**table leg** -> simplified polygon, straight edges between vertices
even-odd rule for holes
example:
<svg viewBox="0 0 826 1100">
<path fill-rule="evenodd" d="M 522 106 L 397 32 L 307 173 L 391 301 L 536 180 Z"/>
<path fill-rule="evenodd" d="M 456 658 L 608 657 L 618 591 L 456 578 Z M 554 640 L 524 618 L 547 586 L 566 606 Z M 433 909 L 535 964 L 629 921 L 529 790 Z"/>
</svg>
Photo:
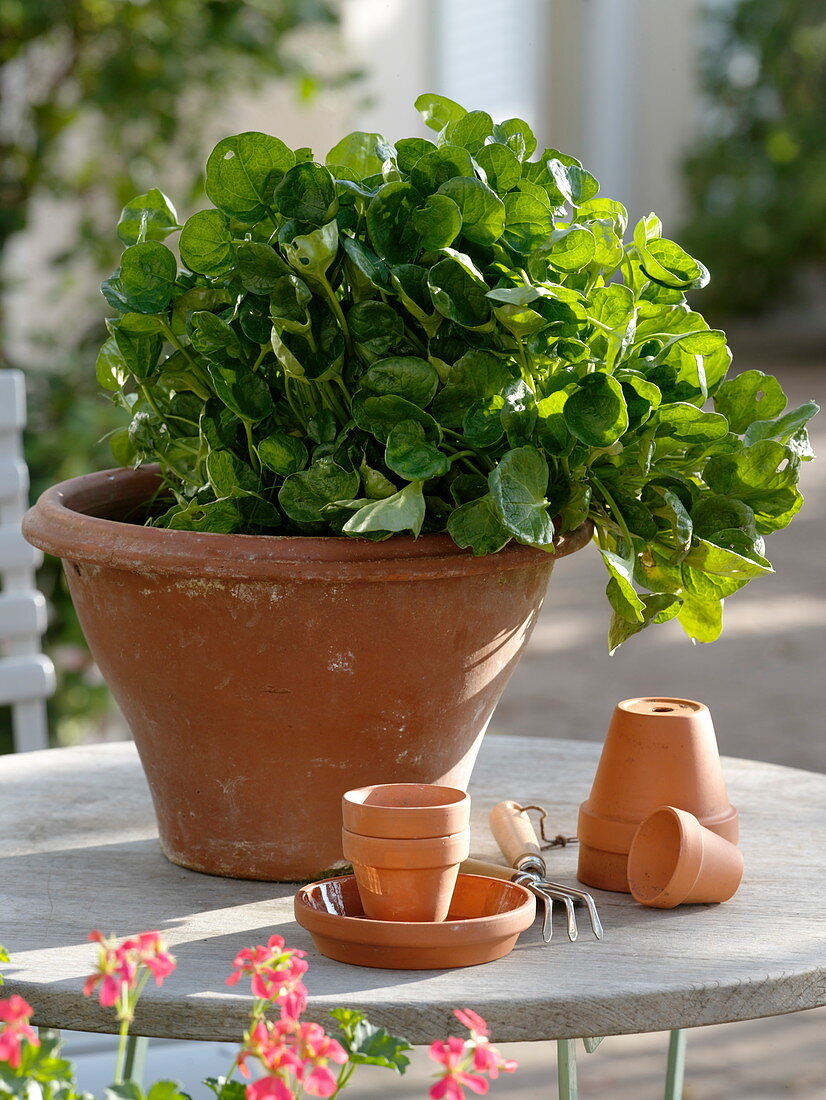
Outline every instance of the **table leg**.
<svg viewBox="0 0 826 1100">
<path fill-rule="evenodd" d="M 127 1040 L 124 1064 L 123 1077 L 125 1081 L 134 1081 L 140 1085 L 143 1074 L 149 1041 L 147 1037 L 130 1035 Z"/>
<path fill-rule="evenodd" d="M 686 1052 L 687 1033 L 685 1029 L 677 1029 L 670 1032 L 664 1100 L 681 1100 L 683 1092 Z"/>
<path fill-rule="evenodd" d="M 576 1058 L 576 1040 L 570 1039 L 563 1040 L 559 1039 L 557 1043 L 558 1094 L 559 1100 L 578 1100 L 578 1092 Z"/>
</svg>

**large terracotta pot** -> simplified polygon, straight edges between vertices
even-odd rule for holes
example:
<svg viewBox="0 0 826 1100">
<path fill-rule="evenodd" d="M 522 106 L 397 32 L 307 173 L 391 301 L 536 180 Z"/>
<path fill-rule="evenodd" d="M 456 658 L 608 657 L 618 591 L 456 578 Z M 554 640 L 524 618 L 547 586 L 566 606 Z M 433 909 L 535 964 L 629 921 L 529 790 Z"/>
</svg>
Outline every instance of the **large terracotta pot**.
<svg viewBox="0 0 826 1100">
<path fill-rule="evenodd" d="M 149 467 L 91 474 L 57 485 L 45 492 L 23 522 L 29 541 L 62 559 L 76 609 L 93 655 L 129 724 L 152 792 L 163 850 L 171 861 L 196 870 L 235 877 L 293 881 L 316 878 L 341 861 L 341 797 L 346 790 L 370 784 L 399 781 L 466 787 L 486 725 L 535 624 L 555 559 L 583 546 L 592 533 L 585 527 L 560 542 L 555 556 L 517 545 L 481 559 L 458 549 L 445 534 L 375 542 L 342 538 L 246 536 L 169 531 L 140 525 L 141 512 L 160 484 L 156 469 Z"/>
</svg>

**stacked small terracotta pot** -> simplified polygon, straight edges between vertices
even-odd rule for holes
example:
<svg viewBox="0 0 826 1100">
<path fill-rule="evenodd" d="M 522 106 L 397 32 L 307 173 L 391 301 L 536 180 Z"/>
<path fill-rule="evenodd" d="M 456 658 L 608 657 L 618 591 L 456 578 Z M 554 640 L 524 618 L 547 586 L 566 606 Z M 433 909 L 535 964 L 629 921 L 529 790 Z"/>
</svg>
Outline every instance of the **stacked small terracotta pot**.
<svg viewBox="0 0 826 1100">
<path fill-rule="evenodd" d="M 735 894 L 743 875 L 743 858 L 737 845 L 739 837 L 738 813 L 729 803 L 710 713 L 704 704 L 685 699 L 649 698 L 626 699 L 615 708 L 589 798 L 580 806 L 578 833 L 580 843 L 578 878 L 585 884 L 606 890 L 630 893 L 639 903 L 667 909 L 686 902 L 723 902 Z"/>
<path fill-rule="evenodd" d="M 342 843 L 344 857 L 352 864 L 365 916 L 376 920 L 414 922 L 442 922 L 447 917 L 461 862 L 468 857 L 470 848 L 470 796 L 465 792 L 449 787 L 412 784 L 382 784 L 348 791 L 342 799 Z"/>
</svg>

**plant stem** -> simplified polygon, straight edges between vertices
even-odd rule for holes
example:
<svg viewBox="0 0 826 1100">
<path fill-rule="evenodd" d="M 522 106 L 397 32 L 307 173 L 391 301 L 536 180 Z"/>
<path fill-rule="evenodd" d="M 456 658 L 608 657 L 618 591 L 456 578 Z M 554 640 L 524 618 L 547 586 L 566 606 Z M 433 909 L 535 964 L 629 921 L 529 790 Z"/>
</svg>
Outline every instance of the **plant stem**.
<svg viewBox="0 0 826 1100">
<path fill-rule="evenodd" d="M 252 432 L 252 426 L 249 420 L 244 419 L 243 422 L 251 464 L 256 473 L 260 475 L 262 470 L 261 463 L 259 458 L 255 449 Z"/>
<path fill-rule="evenodd" d="M 609 506 L 615 521 L 618 525 L 622 535 L 627 544 L 628 552 L 633 551 L 633 542 L 626 522 L 614 499 L 600 480 L 592 476 L 591 480 L 593 484 L 600 492 Z"/>
<path fill-rule="evenodd" d="M 129 1029 L 129 1021 L 126 1019 L 122 1019 L 120 1024 L 119 1033 L 119 1038 L 115 1069 L 114 1084 L 121 1084 L 123 1080 L 123 1073 Z"/>
</svg>

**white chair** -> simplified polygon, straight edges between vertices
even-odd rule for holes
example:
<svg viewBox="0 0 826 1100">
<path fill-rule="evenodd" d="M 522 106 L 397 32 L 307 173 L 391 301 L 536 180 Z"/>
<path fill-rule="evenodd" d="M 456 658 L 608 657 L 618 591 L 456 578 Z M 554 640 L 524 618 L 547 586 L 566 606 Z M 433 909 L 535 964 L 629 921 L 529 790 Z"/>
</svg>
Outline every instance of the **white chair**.
<svg viewBox="0 0 826 1100">
<path fill-rule="evenodd" d="M 54 665 L 41 651 L 41 636 L 46 629 L 47 613 L 45 598 L 35 588 L 35 570 L 42 560 L 42 554 L 25 541 L 21 532 L 21 521 L 27 505 L 29 485 L 28 471 L 22 453 L 21 435 L 26 419 L 24 375 L 17 370 L 0 370 L 0 706 L 11 706 L 15 750 L 19 752 L 48 748 L 48 733 L 45 700 L 55 691 Z"/>
</svg>

